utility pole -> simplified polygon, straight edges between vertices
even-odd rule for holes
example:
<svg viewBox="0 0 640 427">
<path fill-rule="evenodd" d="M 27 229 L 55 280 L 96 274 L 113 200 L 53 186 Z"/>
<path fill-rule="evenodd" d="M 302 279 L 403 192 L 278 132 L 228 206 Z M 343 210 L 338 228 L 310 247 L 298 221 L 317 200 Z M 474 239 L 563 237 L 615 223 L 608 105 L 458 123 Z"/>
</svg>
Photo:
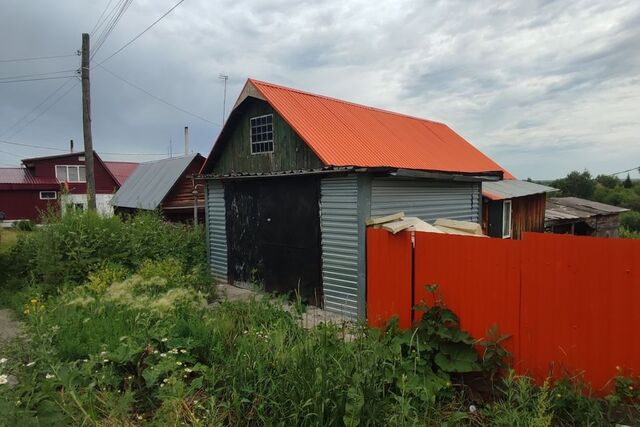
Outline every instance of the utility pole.
<svg viewBox="0 0 640 427">
<path fill-rule="evenodd" d="M 218 77 L 218 78 L 223 80 L 224 82 L 224 87 L 223 104 L 222 121 L 222 125 L 224 125 L 225 118 L 226 112 L 226 93 L 227 85 L 228 75 L 227 75 L 220 73 Z"/>
<path fill-rule="evenodd" d="M 96 197 L 94 167 L 94 161 L 91 126 L 91 111 L 90 88 L 90 37 L 88 33 L 82 33 L 81 67 L 82 95 L 83 119 L 84 147 L 88 210 L 96 212 Z"/>
</svg>

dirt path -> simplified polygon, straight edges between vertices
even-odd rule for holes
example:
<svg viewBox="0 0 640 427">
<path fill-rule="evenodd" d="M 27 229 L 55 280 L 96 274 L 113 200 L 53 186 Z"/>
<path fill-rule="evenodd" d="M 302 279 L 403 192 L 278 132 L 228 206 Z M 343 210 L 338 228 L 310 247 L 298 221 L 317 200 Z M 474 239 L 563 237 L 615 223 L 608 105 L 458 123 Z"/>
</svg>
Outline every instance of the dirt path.
<svg viewBox="0 0 640 427">
<path fill-rule="evenodd" d="M 13 319 L 11 310 L 6 309 L 0 309 L 0 351 L 2 348 L 2 341 L 10 339 L 14 337 L 19 333 L 20 329 L 20 323 L 14 320 Z"/>
</svg>

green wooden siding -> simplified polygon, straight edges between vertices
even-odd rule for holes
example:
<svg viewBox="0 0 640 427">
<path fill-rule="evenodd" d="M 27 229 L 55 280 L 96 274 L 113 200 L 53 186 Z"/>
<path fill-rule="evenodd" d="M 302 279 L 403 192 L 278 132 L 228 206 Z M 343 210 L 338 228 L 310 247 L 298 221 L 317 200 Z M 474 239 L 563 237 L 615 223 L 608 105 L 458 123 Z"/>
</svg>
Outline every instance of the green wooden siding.
<svg viewBox="0 0 640 427">
<path fill-rule="evenodd" d="M 238 107 L 237 117 L 230 118 L 229 123 L 230 127 L 225 138 L 217 142 L 221 144 L 222 150 L 213 167 L 213 174 L 269 172 L 319 168 L 323 166 L 322 162 L 283 119 L 264 101 L 253 98 L 247 98 L 243 104 Z M 250 118 L 273 113 L 274 145 L 274 151 L 270 153 L 251 154 L 250 133 Z"/>
</svg>

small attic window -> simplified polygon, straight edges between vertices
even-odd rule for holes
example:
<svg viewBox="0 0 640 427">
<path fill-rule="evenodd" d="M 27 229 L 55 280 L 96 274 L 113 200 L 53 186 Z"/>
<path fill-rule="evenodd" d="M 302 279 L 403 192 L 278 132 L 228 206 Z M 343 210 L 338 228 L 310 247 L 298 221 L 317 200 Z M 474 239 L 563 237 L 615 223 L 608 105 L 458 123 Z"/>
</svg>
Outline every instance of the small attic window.
<svg viewBox="0 0 640 427">
<path fill-rule="evenodd" d="M 273 151 L 273 114 L 250 118 L 250 128 L 251 150 L 251 154 L 269 153 Z"/>
</svg>

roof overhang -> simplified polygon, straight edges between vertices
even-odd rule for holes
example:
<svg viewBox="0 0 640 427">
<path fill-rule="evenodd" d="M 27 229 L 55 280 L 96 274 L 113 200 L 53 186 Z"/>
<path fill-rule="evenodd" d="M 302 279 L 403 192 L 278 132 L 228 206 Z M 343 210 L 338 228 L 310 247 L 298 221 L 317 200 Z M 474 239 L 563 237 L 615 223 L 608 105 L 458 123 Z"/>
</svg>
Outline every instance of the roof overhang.
<svg viewBox="0 0 640 427">
<path fill-rule="evenodd" d="M 483 197 L 493 201 L 507 200 L 510 199 L 544 194 L 559 191 L 557 189 L 547 186 L 527 181 L 513 180 L 507 179 L 509 180 L 501 180 L 483 185 L 482 192 Z"/>
</svg>

